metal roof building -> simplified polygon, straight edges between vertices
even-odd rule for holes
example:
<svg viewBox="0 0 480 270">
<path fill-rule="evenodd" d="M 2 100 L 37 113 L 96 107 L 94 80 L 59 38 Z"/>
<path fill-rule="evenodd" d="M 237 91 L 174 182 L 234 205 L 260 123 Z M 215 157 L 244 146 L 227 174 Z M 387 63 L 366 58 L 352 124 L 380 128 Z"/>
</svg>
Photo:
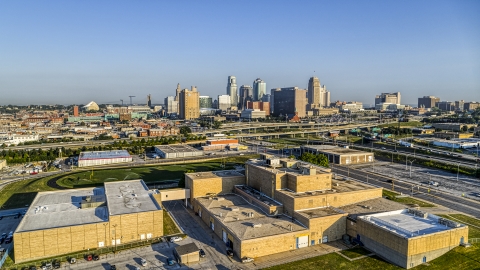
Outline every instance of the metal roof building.
<svg viewBox="0 0 480 270">
<path fill-rule="evenodd" d="M 132 158 L 128 151 L 124 150 L 114 150 L 110 151 L 103 151 L 81 152 L 78 161 L 78 166 L 81 167 L 111 164 L 116 163 L 131 162 Z"/>
<path fill-rule="evenodd" d="M 175 158 L 184 157 L 203 156 L 204 152 L 201 150 L 199 150 L 188 145 L 158 145 L 156 146 L 155 147 L 155 152 L 162 158 Z"/>
</svg>

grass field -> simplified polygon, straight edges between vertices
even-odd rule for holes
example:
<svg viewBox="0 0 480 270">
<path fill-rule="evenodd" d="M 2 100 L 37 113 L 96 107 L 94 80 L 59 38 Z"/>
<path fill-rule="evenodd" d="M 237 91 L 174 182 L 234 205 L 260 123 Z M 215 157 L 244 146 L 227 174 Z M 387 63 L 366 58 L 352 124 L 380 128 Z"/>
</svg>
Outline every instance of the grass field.
<svg viewBox="0 0 480 270">
<path fill-rule="evenodd" d="M 232 157 L 201 163 L 190 163 L 174 165 L 169 165 L 145 167 L 138 167 L 101 170 L 94 170 L 92 176 L 92 171 L 83 171 L 76 173 L 72 173 L 35 179 L 22 180 L 10 184 L 4 187 L 0 192 L 0 209 L 9 209 L 25 207 L 31 204 L 37 193 L 43 191 L 52 191 L 57 189 L 47 185 L 48 181 L 55 179 L 60 188 L 78 188 L 100 186 L 105 182 L 133 179 L 142 179 L 148 183 L 154 183 L 169 180 L 180 179 L 186 170 L 201 171 L 219 170 L 223 169 L 222 164 L 225 164 L 227 169 L 233 168 L 234 164 L 244 164 L 246 160 L 256 157 L 258 155 L 250 155 L 248 156 L 242 156 Z"/>
<path fill-rule="evenodd" d="M 350 249 L 342 251 L 341 252 L 342 254 L 352 259 L 360 257 L 366 255 L 371 254 L 371 252 L 361 247 L 357 247 L 355 248 Z"/>
<path fill-rule="evenodd" d="M 475 218 L 470 217 L 462 214 L 449 214 L 447 215 L 438 215 L 448 219 L 456 221 L 462 223 L 464 223 L 469 226 L 469 238 L 480 238 L 480 220 Z"/>
<path fill-rule="evenodd" d="M 410 205 L 415 204 L 421 207 L 434 207 L 435 205 L 413 198 L 409 197 L 397 197 L 399 194 L 398 193 L 383 189 L 382 195 L 386 197 L 387 199 L 403 204 Z"/>
<path fill-rule="evenodd" d="M 401 122 L 400 125 L 401 128 L 412 127 L 422 126 L 423 124 L 422 122 L 416 121 L 411 121 L 409 122 Z M 377 127 L 387 127 L 391 126 L 398 127 L 398 123 L 397 122 L 393 122 L 395 123 L 382 124 Z"/>
<path fill-rule="evenodd" d="M 173 220 L 167 212 L 168 211 L 163 211 L 163 221 L 164 235 L 170 235 L 182 233 L 180 231 L 175 224 Z"/>
</svg>

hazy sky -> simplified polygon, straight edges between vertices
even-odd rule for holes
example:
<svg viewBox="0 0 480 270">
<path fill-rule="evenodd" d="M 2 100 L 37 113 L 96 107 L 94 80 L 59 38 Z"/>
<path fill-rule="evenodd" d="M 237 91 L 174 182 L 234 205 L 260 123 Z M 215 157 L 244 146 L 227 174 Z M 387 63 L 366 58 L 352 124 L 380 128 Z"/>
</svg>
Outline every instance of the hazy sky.
<svg viewBox="0 0 480 270">
<path fill-rule="evenodd" d="M 377 93 L 402 91 L 402 103 L 416 103 L 419 96 L 436 95 L 443 100 L 480 100 L 480 1 L 297 1 L 253 1 L 0 1 L 0 104 L 83 104 L 93 100 L 99 103 L 120 103 L 120 98 L 127 102 L 129 95 L 135 95 L 134 103 L 146 103 L 146 94 L 152 94 L 153 103 L 162 103 L 165 96 L 174 95 L 177 82 L 185 89 L 195 84 L 201 94 L 215 96 L 226 93 L 227 75 L 236 75 L 238 85 L 251 84 L 258 76 L 267 83 L 267 89 L 294 86 L 306 88 L 309 77 L 316 75 L 331 93 L 332 100 L 357 100 L 371 105 Z"/>
</svg>

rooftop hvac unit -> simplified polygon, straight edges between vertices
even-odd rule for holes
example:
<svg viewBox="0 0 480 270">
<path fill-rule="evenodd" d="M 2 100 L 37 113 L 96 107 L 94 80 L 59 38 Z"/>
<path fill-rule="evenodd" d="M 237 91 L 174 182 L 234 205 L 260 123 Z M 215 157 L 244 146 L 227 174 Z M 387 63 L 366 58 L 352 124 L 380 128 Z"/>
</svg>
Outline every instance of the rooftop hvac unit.
<svg viewBox="0 0 480 270">
<path fill-rule="evenodd" d="M 258 228 L 262 227 L 262 224 L 253 224 L 252 227 L 254 228 Z"/>
</svg>

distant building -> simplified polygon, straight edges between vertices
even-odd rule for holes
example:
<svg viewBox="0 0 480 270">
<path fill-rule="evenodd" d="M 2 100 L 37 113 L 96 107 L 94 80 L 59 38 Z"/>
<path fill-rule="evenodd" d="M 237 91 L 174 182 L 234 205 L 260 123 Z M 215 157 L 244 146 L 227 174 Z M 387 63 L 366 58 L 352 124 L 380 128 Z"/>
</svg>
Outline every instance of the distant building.
<svg viewBox="0 0 480 270">
<path fill-rule="evenodd" d="M 274 95 L 274 109 L 273 116 L 283 116 L 283 118 L 286 114 L 289 118 L 293 117 L 297 112 L 299 117 L 306 117 L 306 108 L 307 100 L 306 98 L 307 90 L 301 89 L 297 87 L 290 87 L 288 88 L 278 88 L 273 91 Z"/>
<path fill-rule="evenodd" d="M 381 95 L 377 95 L 375 98 L 375 105 L 379 104 L 384 103 L 401 104 L 401 96 L 400 92 L 395 92 L 397 93 L 381 93 Z"/>
<path fill-rule="evenodd" d="M 184 89 L 180 92 L 179 109 L 179 115 L 180 119 L 190 120 L 191 119 L 196 119 L 200 117 L 199 97 L 199 93 L 196 88 L 197 87 L 192 86 L 191 89 L 192 90 Z"/>
<path fill-rule="evenodd" d="M 270 103 L 268 102 L 251 101 L 247 101 L 247 104 L 246 109 L 257 109 L 261 111 L 265 111 L 265 116 L 269 116 L 270 114 Z"/>
<path fill-rule="evenodd" d="M 436 105 L 440 100 L 440 98 L 433 96 L 423 96 L 422 98 L 418 98 L 418 108 L 432 108 L 436 107 Z"/>
<path fill-rule="evenodd" d="M 80 116 L 79 115 L 79 107 L 78 106 L 74 106 L 73 109 L 73 115 L 76 117 Z"/>
<path fill-rule="evenodd" d="M 261 101 L 262 97 L 266 94 L 266 83 L 262 80 L 259 78 L 257 78 L 253 83 L 253 101 Z"/>
<path fill-rule="evenodd" d="M 93 101 L 92 101 L 87 104 L 88 105 L 83 106 L 83 109 L 86 111 L 98 111 L 99 109 L 99 108 L 98 104 Z"/>
<path fill-rule="evenodd" d="M 321 86 L 319 78 L 315 77 L 311 77 L 309 80 L 308 87 L 308 93 L 307 91 L 308 98 L 309 109 L 318 108 L 329 107 L 330 103 L 330 92 L 327 91 L 325 85 Z"/>
<path fill-rule="evenodd" d="M 347 102 L 347 103 L 340 106 L 340 110 L 346 112 L 356 112 L 362 110 L 363 110 L 363 104 L 362 102 L 358 102 L 355 101 L 351 102 Z"/>
<path fill-rule="evenodd" d="M 5 159 L 0 159 L 0 170 L 1 170 L 7 166 L 7 163 Z"/>
<path fill-rule="evenodd" d="M 228 110 L 231 106 L 231 100 L 229 95 L 219 95 L 217 101 L 218 99 L 218 109 L 224 111 Z"/>
<path fill-rule="evenodd" d="M 266 118 L 266 112 L 258 109 L 246 109 L 241 112 L 241 116 L 239 116 L 243 119 L 251 119 Z"/>
<path fill-rule="evenodd" d="M 228 77 L 227 90 L 227 95 L 231 96 L 230 97 L 230 102 L 231 106 L 235 106 L 235 108 L 238 104 L 238 95 L 237 90 L 236 77 L 234 76 L 230 76 Z"/>
<path fill-rule="evenodd" d="M 149 93 L 147 96 L 147 105 L 148 107 L 152 107 L 151 96 Z"/>
<path fill-rule="evenodd" d="M 465 104 L 464 100 L 458 100 L 460 101 L 455 101 L 455 110 L 458 111 L 463 111 L 464 109 L 464 104 Z"/>
<path fill-rule="evenodd" d="M 480 103 L 478 102 L 465 102 L 464 105 L 464 110 L 468 111 L 472 111 L 477 109 L 476 108 L 480 107 Z"/>
<path fill-rule="evenodd" d="M 212 99 L 210 96 L 200 96 L 199 99 L 199 105 L 201 109 L 204 108 L 213 108 L 213 104 Z"/>
<path fill-rule="evenodd" d="M 441 101 L 437 103 L 437 107 L 441 110 L 448 111 L 455 111 L 456 109 L 455 102 L 445 101 Z"/>
<path fill-rule="evenodd" d="M 164 103 L 165 103 L 165 107 L 168 114 L 177 114 L 178 112 L 178 101 L 176 101 L 174 96 L 168 96 L 167 98 L 166 96 Z"/>
<path fill-rule="evenodd" d="M 113 150 L 111 151 L 101 151 L 81 152 L 78 159 L 78 167 L 94 166 L 101 165 L 130 162 L 132 161 L 132 157 L 127 150 Z"/>
<path fill-rule="evenodd" d="M 251 86 L 247 85 L 242 85 L 239 90 L 239 107 L 237 107 L 241 110 L 245 109 L 247 101 L 252 101 L 253 99 L 253 89 Z"/>
</svg>

